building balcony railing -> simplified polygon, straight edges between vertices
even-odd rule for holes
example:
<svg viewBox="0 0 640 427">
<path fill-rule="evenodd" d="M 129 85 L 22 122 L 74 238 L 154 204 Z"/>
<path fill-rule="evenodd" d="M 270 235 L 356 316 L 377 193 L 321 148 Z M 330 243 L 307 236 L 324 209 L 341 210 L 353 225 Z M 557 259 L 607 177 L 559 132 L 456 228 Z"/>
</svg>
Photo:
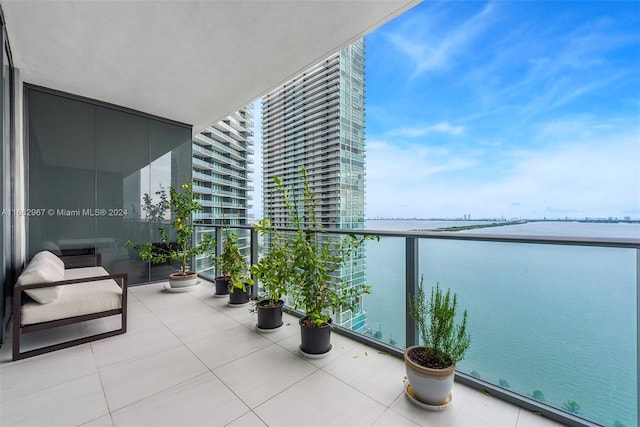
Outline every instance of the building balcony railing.
<svg viewBox="0 0 640 427">
<path fill-rule="evenodd" d="M 457 293 L 459 308 L 468 310 L 472 345 L 464 360 L 457 364 L 456 380 L 567 425 L 635 425 L 638 418 L 638 315 L 640 280 L 640 239 L 599 239 L 529 237 L 463 233 L 429 232 L 397 232 L 362 230 L 332 230 L 328 235 L 339 237 L 347 233 L 359 235 L 379 235 L 381 240 L 365 242 L 365 277 L 373 292 L 364 298 L 362 307 L 365 317 L 365 332 L 354 332 L 341 327 L 339 332 L 400 357 L 405 347 L 419 343 L 417 332 L 407 310 L 407 295 L 414 295 L 420 279 L 429 288 L 437 283 Z M 256 263 L 263 250 L 263 241 L 250 226 L 237 226 L 238 230 L 250 236 L 247 258 Z M 221 232 L 219 227 L 197 226 L 198 232 Z"/>
<path fill-rule="evenodd" d="M 248 177 L 242 180 L 234 180 L 218 176 L 208 175 L 206 181 L 214 185 L 218 185 L 230 187 L 240 190 L 249 190 L 247 182 L 253 180 Z M 203 194 L 218 194 L 218 192 L 207 186 L 199 185 L 196 183 L 193 187 L 194 191 Z M 193 159 L 193 163 L 199 166 L 203 167 L 205 166 L 198 164 L 200 163 L 197 159 Z"/>
<path fill-rule="evenodd" d="M 229 166 L 239 170 L 247 170 L 246 160 L 239 161 L 231 158 L 223 156 L 222 154 L 217 152 L 200 146 L 194 143 L 193 148 L 194 154 L 197 154 L 211 158 L 217 161 L 221 165 L 229 165 Z"/>
<path fill-rule="evenodd" d="M 229 154 L 232 158 L 240 160 L 247 160 L 247 154 L 251 155 L 255 152 L 253 149 L 248 146 L 253 144 L 248 140 L 243 141 L 247 146 L 245 147 L 241 146 L 237 140 L 215 128 L 210 127 L 206 129 L 213 137 L 215 134 L 215 139 L 202 133 L 194 135 L 194 138 L 205 144 L 215 146 L 217 150 Z M 229 148 L 225 146 L 224 143 L 229 144 Z M 222 141 L 222 145 L 217 143 Z"/>
</svg>

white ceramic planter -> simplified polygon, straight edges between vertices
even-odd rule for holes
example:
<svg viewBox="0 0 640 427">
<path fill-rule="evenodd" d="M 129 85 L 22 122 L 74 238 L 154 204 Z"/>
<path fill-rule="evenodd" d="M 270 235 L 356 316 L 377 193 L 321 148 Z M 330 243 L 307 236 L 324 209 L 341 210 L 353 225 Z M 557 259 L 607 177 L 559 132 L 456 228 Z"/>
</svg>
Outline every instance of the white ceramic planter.
<svg viewBox="0 0 640 427">
<path fill-rule="evenodd" d="M 411 350 L 422 347 L 413 346 L 406 349 L 404 357 L 407 375 L 410 385 L 418 400 L 429 405 L 439 405 L 446 401 L 453 387 L 455 372 L 455 364 L 445 369 L 435 369 L 424 367 L 412 361 L 407 355 Z"/>
<path fill-rule="evenodd" d="M 179 273 L 173 273 L 169 275 L 169 283 L 172 288 L 178 288 L 194 286 L 197 284 L 197 273 L 190 273 L 186 275 L 182 275 Z"/>
</svg>

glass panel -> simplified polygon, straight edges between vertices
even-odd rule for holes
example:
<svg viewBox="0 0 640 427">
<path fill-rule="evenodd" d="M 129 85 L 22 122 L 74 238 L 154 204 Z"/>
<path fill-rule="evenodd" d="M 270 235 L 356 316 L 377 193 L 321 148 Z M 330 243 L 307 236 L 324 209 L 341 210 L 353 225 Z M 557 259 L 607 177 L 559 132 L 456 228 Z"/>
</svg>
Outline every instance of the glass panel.
<svg viewBox="0 0 640 427">
<path fill-rule="evenodd" d="M 44 209 L 47 214 L 40 216 L 29 216 L 29 257 L 43 249 L 50 249 L 66 254 L 91 253 L 95 250 L 95 217 L 83 214 L 88 210 L 95 209 L 96 185 L 95 181 L 94 130 L 94 106 L 84 103 L 29 89 L 28 93 L 29 135 L 29 209 Z"/>
<path fill-rule="evenodd" d="M 232 228 L 229 230 L 236 232 L 238 235 L 238 247 L 245 258 L 250 263 L 251 249 L 251 241 L 250 234 L 251 230 L 247 229 L 236 229 Z"/>
<path fill-rule="evenodd" d="M 404 348 L 406 335 L 406 318 L 405 314 L 406 294 L 406 246 L 404 238 L 392 237 L 383 237 L 378 241 L 369 241 L 365 242 L 366 258 L 366 273 L 365 282 L 372 287 L 372 294 L 363 296 L 363 308 L 365 315 L 366 335 L 402 349 Z"/>
<path fill-rule="evenodd" d="M 191 129 L 177 126 L 154 120 L 149 120 L 149 159 L 150 163 L 149 172 L 149 194 L 156 200 L 156 192 L 164 189 L 168 197 L 170 187 L 179 188 L 186 180 L 191 179 Z M 168 274 L 175 272 L 180 269 L 180 264 L 173 261 L 163 264 L 151 264 L 150 280 L 154 281 L 167 279 Z M 154 242 L 159 242 L 159 233 L 157 227 L 153 226 L 151 231 Z M 171 242 L 175 238 L 175 233 L 168 227 L 168 235 Z M 172 216 L 165 218 L 166 225 L 174 217 Z"/>
<path fill-rule="evenodd" d="M 139 261 L 138 253 L 123 246 L 128 239 L 137 242 L 154 241 L 154 236 L 150 235 L 150 224 L 143 212 L 143 196 L 162 188 L 168 189 L 171 184 L 179 185 L 178 177 L 188 176 L 190 170 L 191 140 L 191 129 L 149 118 L 139 115 L 33 89 L 28 89 L 29 125 L 29 209 L 44 209 L 45 216 L 29 216 L 29 256 L 42 249 L 52 249 L 60 253 L 92 253 L 98 250 L 103 256 L 103 265 L 111 272 L 128 272 L 130 284 L 147 282 L 150 278 L 148 263 Z M 168 272 L 151 277 L 155 279 L 166 279 Z M 169 272 L 175 270 L 172 266 L 164 266 Z"/>
<path fill-rule="evenodd" d="M 126 241 L 143 242 L 149 239 L 149 223 L 141 221 L 142 196 L 141 191 L 141 171 L 147 169 L 148 157 L 148 119 L 137 115 L 102 107 L 96 107 L 96 160 L 97 182 L 97 210 L 96 251 L 102 254 L 103 265 L 110 273 L 127 273 L 130 283 L 146 282 L 149 278 L 148 262 L 140 260 L 136 252 L 125 247 Z"/>
<path fill-rule="evenodd" d="M 196 270 L 199 276 L 203 278 L 212 282 L 215 280 L 216 274 L 215 262 L 211 258 L 210 256 L 202 255 L 197 257 L 196 258 Z M 195 235 L 197 243 L 201 242 L 205 235 L 210 235 L 215 238 L 215 227 L 211 227 L 195 226 Z"/>
<path fill-rule="evenodd" d="M 457 293 L 460 310 L 468 309 L 471 346 L 464 360 L 458 364 L 458 370 L 604 425 L 613 425 L 615 420 L 631 426 L 637 418 L 637 300 L 636 251 L 632 249 L 459 241 L 425 239 L 420 241 L 420 266 L 427 289 L 439 282 L 442 288 L 450 288 Z"/>
</svg>

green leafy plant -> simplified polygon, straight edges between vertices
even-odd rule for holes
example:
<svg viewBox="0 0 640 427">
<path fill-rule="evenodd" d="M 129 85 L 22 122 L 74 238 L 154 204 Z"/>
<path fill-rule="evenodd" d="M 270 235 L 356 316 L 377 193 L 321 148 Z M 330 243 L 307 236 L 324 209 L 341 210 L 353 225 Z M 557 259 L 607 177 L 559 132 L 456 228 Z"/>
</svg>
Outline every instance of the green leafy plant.
<svg viewBox="0 0 640 427">
<path fill-rule="evenodd" d="M 534 390 L 532 394 L 528 395 L 530 396 L 534 399 L 539 401 L 541 402 L 545 402 L 545 398 L 543 393 L 541 390 L 537 389 L 535 390 Z"/>
<path fill-rule="evenodd" d="M 229 283 L 230 288 L 240 289 L 245 293 L 247 285 L 252 285 L 253 281 L 249 275 L 249 268 L 247 263 L 238 246 L 238 233 L 227 230 L 223 246 L 223 250 L 220 256 L 220 264 L 223 276 Z"/>
<path fill-rule="evenodd" d="M 255 264 L 251 266 L 251 272 L 261 283 L 269 306 L 275 307 L 278 303 L 289 290 L 294 271 L 291 252 L 288 245 L 288 240 L 283 233 L 275 229 L 268 218 L 264 218 L 255 225 L 256 231 L 263 236 L 268 236 L 269 244 L 269 248 L 266 254 Z"/>
<path fill-rule="evenodd" d="M 577 401 L 568 399 L 568 400 L 563 403 L 562 408 L 565 411 L 574 414 L 579 414 L 580 412 L 580 406 Z"/>
<path fill-rule="evenodd" d="M 456 362 L 462 360 L 466 351 L 469 347 L 471 339 L 467 331 L 467 310 L 464 311 L 461 323 L 456 324 L 457 295 L 449 289 L 444 292 L 437 283 L 431 290 L 431 297 L 427 302 L 423 282 L 424 277 L 421 277 L 416 296 L 409 295 L 409 303 L 410 315 L 416 322 L 424 347 L 428 363 L 435 365 L 428 367 L 444 368 L 450 366 Z"/>
<path fill-rule="evenodd" d="M 332 238 L 322 231 L 315 212 L 316 203 L 312 191 L 308 183 L 308 178 L 305 167 L 301 167 L 300 171 L 304 192 L 301 203 L 292 202 L 288 189 L 284 185 L 282 179 L 274 177 L 277 191 L 283 195 L 285 205 L 290 214 L 289 225 L 295 230 L 286 237 L 286 254 L 289 258 L 291 265 L 287 265 L 282 272 L 286 283 L 291 283 L 292 306 L 297 309 L 302 309 L 313 326 L 320 326 L 328 323 L 332 311 L 347 309 L 354 311 L 362 295 L 370 293 L 370 286 L 366 285 L 351 286 L 336 274 L 350 256 L 356 253 L 366 240 L 373 240 L 373 236 L 358 236 L 351 234 L 344 238 Z"/>
<path fill-rule="evenodd" d="M 191 180 L 180 186 L 181 192 L 172 187 L 169 188 L 169 196 L 168 200 L 164 189 L 156 193 L 160 198 L 159 202 L 154 204 L 148 194 L 144 194 L 144 208 L 150 221 L 157 223 L 163 222 L 166 211 L 170 210 L 173 218 L 170 223 L 175 235 L 175 242 L 170 237 L 166 226 L 159 226 L 160 238 L 160 245 L 149 242 L 140 244 L 127 241 L 125 245 L 139 251 L 139 255 L 142 260 L 149 260 L 155 264 L 162 263 L 172 260 L 180 263 L 179 274 L 184 275 L 190 274 L 188 261 L 197 255 L 209 253 L 215 245 L 215 240 L 211 235 L 205 234 L 202 240 L 197 244 L 192 244 L 192 237 L 194 230 L 192 222 L 192 213 L 202 210 L 198 200 L 198 195 L 193 192 Z"/>
<path fill-rule="evenodd" d="M 504 388 L 510 388 L 510 384 L 506 379 L 502 378 L 500 378 L 499 381 L 499 385 Z"/>
</svg>

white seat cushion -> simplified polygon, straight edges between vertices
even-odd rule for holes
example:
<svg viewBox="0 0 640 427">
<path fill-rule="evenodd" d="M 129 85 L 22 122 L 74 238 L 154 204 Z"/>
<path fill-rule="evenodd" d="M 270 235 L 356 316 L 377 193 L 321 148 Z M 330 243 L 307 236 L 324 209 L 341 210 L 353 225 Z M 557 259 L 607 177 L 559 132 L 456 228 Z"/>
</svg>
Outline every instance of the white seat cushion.
<svg viewBox="0 0 640 427">
<path fill-rule="evenodd" d="M 26 302 L 22 307 L 22 325 L 27 325 L 83 315 L 122 308 L 122 290 L 113 279 L 102 280 L 68 285 L 62 285 L 65 289 L 63 294 L 52 303 L 44 305 L 33 302 Z M 81 270 L 83 269 L 72 269 L 66 271 Z M 88 267 L 93 269 L 102 267 Z"/>
</svg>

